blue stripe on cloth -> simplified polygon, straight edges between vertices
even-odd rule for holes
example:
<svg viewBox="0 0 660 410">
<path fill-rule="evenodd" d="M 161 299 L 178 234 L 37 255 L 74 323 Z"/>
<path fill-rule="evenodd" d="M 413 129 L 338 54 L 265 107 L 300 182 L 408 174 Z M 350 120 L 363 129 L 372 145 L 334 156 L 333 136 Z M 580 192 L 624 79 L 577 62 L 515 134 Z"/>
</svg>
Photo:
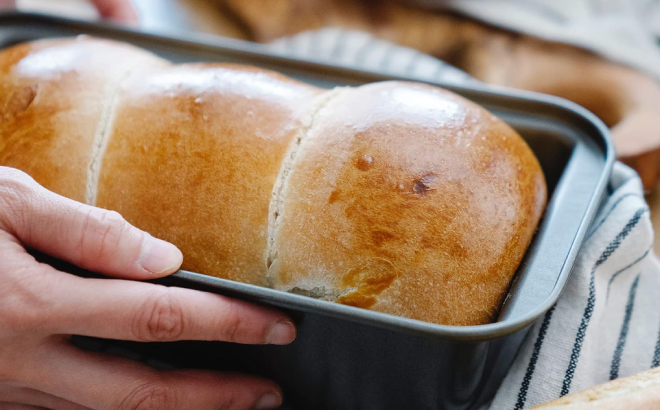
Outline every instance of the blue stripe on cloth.
<svg viewBox="0 0 660 410">
<path fill-rule="evenodd" d="M 404 68 L 404 73 L 407 75 L 412 75 L 417 66 L 417 63 L 420 58 L 423 54 L 419 52 L 414 52 L 411 56 L 411 57 L 407 64 L 405 70 Z"/>
<path fill-rule="evenodd" d="M 339 34 L 333 50 L 332 51 L 329 57 L 330 60 L 335 60 L 339 59 L 343 56 L 345 48 L 347 41 L 347 32 L 342 30 Z"/>
<path fill-rule="evenodd" d="M 521 385 L 516 404 L 514 409 L 517 410 L 524 408 L 528 391 L 536 366 L 542 345 L 554 311 L 557 304 L 554 304 L 545 315 L 542 323 L 540 327 L 538 335 L 533 347 L 533 352 Z"/>
<path fill-rule="evenodd" d="M 322 42 L 322 36 L 317 33 L 315 33 L 315 34 L 311 36 L 310 41 L 308 45 L 307 55 L 314 56 L 318 56 L 318 52 L 321 48 L 320 46 Z"/>
<path fill-rule="evenodd" d="M 629 176 L 624 180 L 618 184 L 617 190 L 619 190 L 621 189 L 631 181 L 637 179 L 639 179 L 639 175 L 637 173 L 633 173 L 633 174 Z"/>
<path fill-rule="evenodd" d="M 660 366 L 660 329 L 659 327 L 658 335 L 654 351 L 654 353 L 651 366 L 652 368 Z"/>
<path fill-rule="evenodd" d="M 376 48 L 377 41 L 375 37 L 370 37 L 360 49 L 356 52 L 356 56 L 354 62 L 355 67 L 360 67 L 364 65 L 365 61 L 367 55 Z"/>
<path fill-rule="evenodd" d="M 595 295 L 595 272 L 599 266 L 603 264 L 620 246 L 623 241 L 639 222 L 642 215 L 648 211 L 648 207 L 638 209 L 622 230 L 607 246 L 599 258 L 595 263 L 590 273 L 589 294 L 581 322 L 577 332 L 576 337 L 568 365 L 562 385 L 560 395 L 563 396 L 569 393 L 573 378 L 576 370 L 587 329 L 594 309 L 596 296 Z"/>
<path fill-rule="evenodd" d="M 288 52 L 293 52 L 297 49 L 294 46 L 294 41 L 291 37 L 287 37 L 283 39 L 284 43 L 284 49 Z"/>
<path fill-rule="evenodd" d="M 609 300 L 610 288 L 614 280 L 622 273 L 631 268 L 646 258 L 653 247 L 652 244 L 641 256 L 631 263 L 623 268 L 614 273 L 608 282 L 607 292 L 606 296 L 606 300 Z"/>
<path fill-rule="evenodd" d="M 440 79 L 441 80 L 444 73 L 447 69 L 447 65 L 445 64 L 440 64 L 435 71 L 432 76 L 436 79 Z"/>
<path fill-rule="evenodd" d="M 610 380 L 618 379 L 621 360 L 627 337 L 634 306 L 636 292 L 641 274 L 638 274 L 630 288 L 627 302 L 625 308 L 625 313 L 617 344 L 613 356 L 610 372 Z"/>
<path fill-rule="evenodd" d="M 535 11 L 546 19 L 551 20 L 558 24 L 564 25 L 568 23 L 568 19 L 563 15 L 559 13 L 552 8 L 544 4 L 545 3 L 523 0 L 515 0 L 516 6 L 522 8 L 527 8 Z"/>
<path fill-rule="evenodd" d="M 392 59 L 393 58 L 395 53 L 398 49 L 393 44 L 389 43 L 388 43 L 386 47 L 385 51 L 379 64 L 380 69 L 385 70 L 389 69 Z"/>
<path fill-rule="evenodd" d="M 623 200 L 629 197 L 633 197 L 642 198 L 641 194 L 635 193 L 626 193 L 617 199 L 613 205 L 610 208 L 606 214 L 591 230 L 586 237 L 585 241 L 592 237 L 595 232 L 604 224 L 610 215 L 617 207 Z"/>
</svg>

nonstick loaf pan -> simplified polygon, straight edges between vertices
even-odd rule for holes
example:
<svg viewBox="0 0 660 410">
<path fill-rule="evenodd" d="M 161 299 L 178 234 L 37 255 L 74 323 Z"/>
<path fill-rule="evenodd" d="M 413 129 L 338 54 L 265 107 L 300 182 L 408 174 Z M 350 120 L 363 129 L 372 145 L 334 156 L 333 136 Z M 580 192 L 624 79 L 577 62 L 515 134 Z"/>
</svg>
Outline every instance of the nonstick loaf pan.
<svg viewBox="0 0 660 410">
<path fill-rule="evenodd" d="M 548 96 L 470 84 L 466 86 L 425 81 L 453 91 L 481 105 L 508 123 L 522 135 L 538 157 L 548 182 L 549 200 L 545 215 L 511 286 L 497 321 L 489 325 L 461 327 L 436 325 L 189 272 L 181 271 L 160 282 L 167 285 L 199 289 L 231 296 L 283 309 L 293 317 L 298 327 L 298 339 L 290 346 L 246 346 L 215 342 L 184 342 L 161 344 L 142 344 L 105 340 L 137 355 L 177 367 L 240 371 L 263 375 L 276 381 L 284 388 L 286 408 L 297 409 L 367 410 L 412 409 L 476 409 L 491 398 L 509 367 L 529 327 L 555 303 L 565 285 L 586 232 L 602 199 L 614 160 L 613 146 L 607 128 L 591 113 L 568 101 Z M 211 37 L 175 38 L 36 14 L 8 13 L 0 15 L 0 48 L 29 40 L 85 34 L 132 43 L 176 62 L 217 61 L 252 65 L 274 70 L 317 86 L 355 85 L 382 80 L 417 80 L 412 78 L 358 70 L 289 58 L 269 52 L 261 46 L 247 42 Z"/>
</svg>

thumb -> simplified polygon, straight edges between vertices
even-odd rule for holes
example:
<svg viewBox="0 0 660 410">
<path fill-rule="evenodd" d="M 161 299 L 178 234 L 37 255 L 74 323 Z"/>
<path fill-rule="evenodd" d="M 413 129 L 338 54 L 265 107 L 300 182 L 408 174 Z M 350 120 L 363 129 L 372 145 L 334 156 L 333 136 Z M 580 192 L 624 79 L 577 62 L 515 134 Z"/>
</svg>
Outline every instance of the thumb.
<svg viewBox="0 0 660 410">
<path fill-rule="evenodd" d="M 16 4 L 16 1 L 14 0 L 0 0 L 0 10 L 7 9 L 11 9 L 15 8 Z"/>
<path fill-rule="evenodd" d="M 95 6 L 99 13 L 103 18 L 106 18 L 136 26 L 139 25 L 139 18 L 133 5 L 132 4 L 131 0 L 91 0 L 91 3 Z"/>
<path fill-rule="evenodd" d="M 86 269 L 111 276 L 134 279 L 148 279 L 167 275 L 177 270 L 182 262 L 182 254 L 174 245 L 153 237 L 129 224 L 117 213 L 79 203 L 46 190 L 25 173 L 11 168 L 0 167 L 0 225 L 16 237 L 24 245 Z"/>
</svg>

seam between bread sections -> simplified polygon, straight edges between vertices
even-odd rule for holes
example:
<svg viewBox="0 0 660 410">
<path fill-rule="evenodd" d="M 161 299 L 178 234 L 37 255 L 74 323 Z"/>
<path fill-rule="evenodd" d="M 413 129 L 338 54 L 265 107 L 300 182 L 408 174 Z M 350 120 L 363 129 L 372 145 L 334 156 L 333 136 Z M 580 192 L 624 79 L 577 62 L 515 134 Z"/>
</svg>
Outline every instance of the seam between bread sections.
<svg viewBox="0 0 660 410">
<path fill-rule="evenodd" d="M 292 170 L 295 163 L 302 148 L 302 144 L 306 140 L 315 124 L 315 122 L 320 113 L 329 103 L 340 95 L 348 87 L 342 87 L 327 91 L 318 97 L 309 113 L 303 117 L 301 129 L 293 139 L 282 162 L 279 173 L 274 185 L 269 206 L 269 211 L 266 260 L 267 274 L 267 281 L 269 286 L 273 288 L 273 274 L 271 273 L 272 267 L 278 258 L 278 253 L 276 247 L 276 234 L 280 224 L 280 220 L 283 210 L 283 199 Z"/>
<path fill-rule="evenodd" d="M 105 93 L 106 97 L 94 137 L 91 152 L 90 159 L 87 171 L 87 179 L 85 200 L 86 204 L 95 206 L 98 192 L 98 186 L 102 161 L 105 152 L 111 135 L 112 125 L 114 123 L 119 96 L 122 86 L 135 71 L 139 68 L 139 64 L 130 68 L 115 82 L 113 86 L 109 86 Z"/>
</svg>

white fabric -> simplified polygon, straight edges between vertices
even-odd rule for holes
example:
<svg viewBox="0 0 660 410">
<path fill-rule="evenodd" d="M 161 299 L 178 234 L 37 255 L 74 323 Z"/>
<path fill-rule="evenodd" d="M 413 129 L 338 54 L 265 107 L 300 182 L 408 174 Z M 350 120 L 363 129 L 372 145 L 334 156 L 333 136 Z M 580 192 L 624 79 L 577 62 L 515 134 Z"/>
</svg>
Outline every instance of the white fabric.
<svg viewBox="0 0 660 410">
<path fill-rule="evenodd" d="M 660 363 L 660 264 L 652 252 L 653 232 L 640 180 L 633 170 L 617 162 L 610 183 L 610 195 L 603 203 L 588 238 L 581 249 L 573 272 L 556 306 L 532 328 L 513 365 L 491 405 L 489 410 L 505 410 L 525 408 L 557 398 L 568 392 L 574 392 L 616 378 L 646 370 Z M 278 40 L 270 45 L 271 49 L 286 54 L 353 67 L 416 76 L 424 80 L 474 81 L 465 74 L 429 56 L 376 39 L 365 33 L 335 29 L 325 29 Z"/>
<path fill-rule="evenodd" d="M 660 358 L 660 263 L 652 253 L 653 233 L 639 178 L 632 170 L 618 163 L 611 180 L 614 191 L 603 204 L 592 229 L 591 237 L 584 243 L 571 276 L 558 302 L 553 309 L 533 327 L 490 408 L 494 410 L 524 408 L 549 401 L 567 393 L 579 391 L 615 378 L 623 377 L 658 366 Z M 584 338 L 580 347 L 580 334 Z"/>
<path fill-rule="evenodd" d="M 452 82 L 469 81 L 476 81 L 466 73 L 433 57 L 410 48 L 397 46 L 387 41 L 378 39 L 370 34 L 361 31 L 332 28 L 326 28 L 316 31 L 303 32 L 297 35 L 276 40 L 268 45 L 271 50 L 285 55 L 366 70 L 384 72 L 397 75 L 408 75 L 427 80 L 440 80 Z"/>
<path fill-rule="evenodd" d="M 660 1 L 656 0 L 407 0 L 411 2 L 434 8 L 451 9 L 497 26 L 555 41 L 573 44 L 593 51 L 616 61 L 635 67 L 660 79 L 660 48 L 658 43 L 660 34 Z"/>
</svg>

